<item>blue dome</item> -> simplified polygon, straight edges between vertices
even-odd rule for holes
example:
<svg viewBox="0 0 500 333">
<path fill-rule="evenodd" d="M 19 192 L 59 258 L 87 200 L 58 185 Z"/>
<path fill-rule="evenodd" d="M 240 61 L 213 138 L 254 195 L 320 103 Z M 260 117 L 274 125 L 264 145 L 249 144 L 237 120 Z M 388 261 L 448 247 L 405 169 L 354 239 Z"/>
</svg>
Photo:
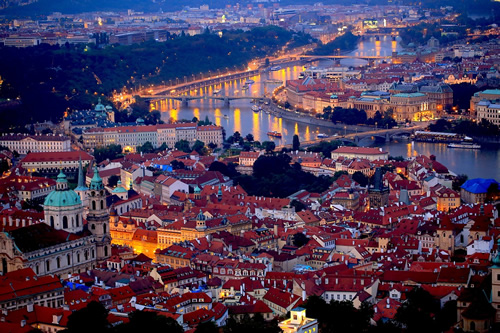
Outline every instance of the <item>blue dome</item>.
<svg viewBox="0 0 500 333">
<path fill-rule="evenodd" d="M 81 204 L 80 197 L 73 190 L 67 189 L 68 190 L 60 191 L 56 190 L 51 192 L 46 198 L 44 202 L 44 207 L 50 206 L 51 207 L 67 207 Z"/>
<path fill-rule="evenodd" d="M 81 205 L 81 200 L 78 194 L 74 191 L 69 189 L 67 185 L 67 179 L 65 175 L 62 170 L 57 177 L 57 183 L 56 190 L 52 191 L 46 198 L 44 202 L 44 207 L 68 207 L 76 205 Z"/>
<path fill-rule="evenodd" d="M 123 187 L 122 186 L 121 181 L 118 181 L 117 186 L 115 189 L 113 189 L 112 193 L 125 193 L 128 191 Z"/>
</svg>

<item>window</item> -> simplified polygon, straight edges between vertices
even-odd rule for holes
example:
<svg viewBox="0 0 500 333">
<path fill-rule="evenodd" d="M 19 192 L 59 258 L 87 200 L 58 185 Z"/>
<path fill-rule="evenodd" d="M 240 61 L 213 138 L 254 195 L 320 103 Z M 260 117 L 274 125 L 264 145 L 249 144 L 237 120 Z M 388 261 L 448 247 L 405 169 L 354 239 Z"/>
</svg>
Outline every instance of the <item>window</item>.
<svg viewBox="0 0 500 333">
<path fill-rule="evenodd" d="M 67 216 L 64 216 L 63 219 L 63 227 L 64 229 L 68 228 L 68 220 Z"/>
<path fill-rule="evenodd" d="M 54 227 L 54 217 L 52 216 L 50 216 L 50 225 L 53 229 Z"/>
<path fill-rule="evenodd" d="M 71 263 L 71 259 L 70 254 L 67 254 L 66 257 L 67 261 L 67 265 L 70 265 Z"/>
</svg>

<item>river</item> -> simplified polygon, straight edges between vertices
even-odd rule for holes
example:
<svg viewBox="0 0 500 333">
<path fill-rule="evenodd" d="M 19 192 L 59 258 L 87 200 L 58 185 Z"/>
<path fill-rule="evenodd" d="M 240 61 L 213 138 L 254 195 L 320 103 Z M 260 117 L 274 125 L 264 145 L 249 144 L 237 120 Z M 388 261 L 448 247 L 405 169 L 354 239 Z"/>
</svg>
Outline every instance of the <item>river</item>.
<svg viewBox="0 0 500 333">
<path fill-rule="evenodd" d="M 255 140 L 260 141 L 273 140 L 277 145 L 291 144 L 293 136 L 297 134 L 301 142 L 315 139 L 320 132 L 328 135 L 341 134 L 338 130 L 320 126 L 309 125 L 290 120 L 275 117 L 263 112 L 253 112 L 251 108 L 254 103 L 250 100 L 232 100 L 229 107 L 224 107 L 222 101 L 214 100 L 198 100 L 190 101 L 188 106 L 183 106 L 180 102 L 168 100 L 156 102 L 154 107 L 162 112 L 163 121 L 198 118 L 203 121 L 207 115 L 209 120 L 216 124 L 224 127 L 228 136 L 237 131 L 243 136 L 252 133 Z M 470 178 L 481 177 L 489 177 L 500 180 L 500 162 L 500 154 L 498 146 L 486 147 L 477 151 L 458 149 L 448 149 L 445 145 L 426 143 L 411 143 L 407 141 L 384 143 L 375 142 L 370 140 L 363 140 L 360 144 L 366 146 L 375 146 L 382 147 L 389 151 L 390 155 L 410 157 L 416 154 L 435 155 L 439 161 L 445 165 L 456 174 L 466 173 Z M 293 66 L 274 71 L 265 73 L 249 78 L 255 82 L 249 85 L 249 89 L 243 89 L 246 79 L 232 81 L 194 91 L 189 94 L 197 96 L 213 95 L 215 90 L 220 90 L 219 94 L 229 96 L 262 96 L 266 93 L 270 93 L 281 84 L 275 82 L 298 78 L 299 73 L 305 69 L 301 66 Z M 393 51 L 400 50 L 399 41 L 393 41 L 389 35 L 377 41 L 373 38 L 369 40 L 360 41 L 356 50 L 352 51 L 350 55 L 373 55 L 382 56 L 391 55 Z M 341 64 L 345 66 L 354 66 L 367 64 L 364 60 L 354 59 L 342 59 Z M 312 64 L 317 67 L 331 67 L 334 63 L 330 60 L 323 60 Z M 266 134 L 271 131 L 282 132 L 282 139 L 272 138 Z"/>
</svg>

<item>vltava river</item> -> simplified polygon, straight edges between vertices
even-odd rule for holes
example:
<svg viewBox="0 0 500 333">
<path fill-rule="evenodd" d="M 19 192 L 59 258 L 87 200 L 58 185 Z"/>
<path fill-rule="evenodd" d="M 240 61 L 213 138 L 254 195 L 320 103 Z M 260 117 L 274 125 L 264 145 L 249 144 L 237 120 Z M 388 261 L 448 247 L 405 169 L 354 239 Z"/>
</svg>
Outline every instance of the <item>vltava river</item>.
<svg viewBox="0 0 500 333">
<path fill-rule="evenodd" d="M 332 135 L 340 131 L 333 129 L 300 123 L 290 120 L 275 117 L 262 111 L 257 113 L 252 111 L 253 102 L 249 100 L 232 100 L 229 107 L 224 107 L 222 101 L 206 100 L 200 100 L 190 101 L 188 106 L 182 106 L 180 102 L 167 100 L 156 103 L 155 108 L 162 112 L 162 118 L 167 122 L 171 117 L 175 120 L 197 118 L 204 121 L 206 115 L 214 123 L 224 127 L 228 136 L 237 131 L 244 137 L 251 132 L 256 140 L 261 141 L 272 140 L 278 145 L 292 143 L 293 134 L 299 135 L 300 141 L 314 140 L 319 133 Z M 385 143 L 378 143 L 368 140 L 364 140 L 359 144 L 381 146 L 389 151 L 390 155 L 410 157 L 416 154 L 435 155 L 437 159 L 455 173 L 463 173 L 468 174 L 469 178 L 480 177 L 489 177 L 500 180 L 500 155 L 498 147 L 482 149 L 478 151 L 455 149 L 449 149 L 444 145 L 425 143 L 416 143 L 412 145 L 408 141 Z M 301 66 L 294 66 L 267 73 L 249 78 L 255 82 L 249 85 L 249 89 L 243 89 L 246 79 L 237 80 L 191 92 L 191 96 L 213 95 L 215 90 L 220 90 L 220 95 L 233 96 L 262 96 L 266 93 L 271 93 L 279 84 L 275 81 L 283 81 L 297 78 L 300 73 L 305 69 Z M 377 42 L 374 38 L 359 42 L 357 49 L 349 54 L 356 55 L 372 55 L 387 56 L 400 49 L 399 43 L 388 36 Z M 364 60 L 344 59 L 340 63 L 345 66 L 353 66 L 367 64 Z M 312 64 L 317 67 L 333 67 L 333 61 L 323 60 Z M 271 131 L 276 131 L 282 133 L 282 139 L 272 138 L 266 135 Z"/>
</svg>

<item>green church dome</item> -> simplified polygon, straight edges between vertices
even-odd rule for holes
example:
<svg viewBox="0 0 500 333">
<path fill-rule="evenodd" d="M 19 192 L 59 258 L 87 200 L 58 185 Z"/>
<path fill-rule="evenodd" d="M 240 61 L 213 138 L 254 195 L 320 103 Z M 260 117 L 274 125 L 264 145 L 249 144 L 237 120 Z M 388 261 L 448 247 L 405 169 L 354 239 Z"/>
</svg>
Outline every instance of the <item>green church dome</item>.
<svg viewBox="0 0 500 333">
<path fill-rule="evenodd" d="M 112 193 L 114 194 L 121 193 L 125 193 L 128 191 L 120 184 L 122 184 L 121 181 L 118 181 L 117 186 L 115 189 L 113 189 Z"/>
<path fill-rule="evenodd" d="M 44 207 L 67 207 L 81 204 L 80 198 L 78 194 L 67 186 L 67 179 L 65 175 L 61 170 L 57 178 L 56 190 L 52 191 L 46 198 L 44 202 Z"/>
</svg>

